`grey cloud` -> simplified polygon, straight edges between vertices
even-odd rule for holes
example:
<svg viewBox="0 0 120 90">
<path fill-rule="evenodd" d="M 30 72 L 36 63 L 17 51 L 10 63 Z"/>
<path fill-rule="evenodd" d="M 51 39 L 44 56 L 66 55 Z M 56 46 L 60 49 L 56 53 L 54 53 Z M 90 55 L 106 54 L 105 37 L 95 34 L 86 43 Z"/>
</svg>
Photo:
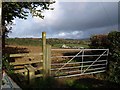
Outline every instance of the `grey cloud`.
<svg viewBox="0 0 120 90">
<path fill-rule="evenodd" d="M 60 22 L 58 19 L 58 21 L 54 27 L 53 28 L 53 29 L 60 30 L 63 28 L 67 30 L 72 29 L 70 30 L 74 29 L 78 29 L 83 30 L 93 28 L 108 26 L 113 25 L 118 23 L 117 18 L 118 20 L 117 11 L 118 13 L 117 8 L 117 3 L 91 3 L 91 1 L 85 9 L 84 7 L 84 11 L 80 11 L 80 8 L 77 8 L 77 7 L 78 5 L 79 7 L 79 3 L 72 4 L 77 6 L 74 9 L 74 6 L 72 7 L 71 2 L 70 4 L 68 3 L 63 4 L 65 5 L 61 5 L 63 6 L 62 9 L 64 9 L 64 17 L 61 17 Z M 67 9 L 66 10 L 66 6 L 68 8 L 73 8 L 71 10 Z M 102 5 L 104 6 L 101 6 Z M 73 9 L 73 12 L 72 10 Z"/>
<path fill-rule="evenodd" d="M 118 19 L 118 3 L 116 2 L 103 2 L 105 3 L 99 2 L 60 2 L 59 4 L 60 8 L 58 9 L 60 15 L 54 15 L 56 16 L 50 18 L 56 19 L 54 21 L 44 18 L 46 19 L 42 22 L 38 22 L 40 23 L 34 21 L 33 19 L 29 18 L 25 21 L 23 22 L 19 22 L 17 23 L 15 31 L 16 31 L 19 29 L 21 29 L 21 31 L 16 32 L 12 32 L 14 33 L 10 35 L 12 36 L 25 37 L 27 36 L 40 37 L 42 31 L 46 31 L 49 38 L 50 37 L 61 37 L 65 38 L 66 37 L 73 38 L 74 36 L 74 34 L 72 32 L 79 32 L 75 34 L 79 36 L 74 38 L 84 38 L 88 37 L 92 34 L 99 33 L 105 33 L 110 31 L 114 29 L 114 28 L 117 29 Z M 62 35 L 60 36 L 61 33 L 64 33 L 63 37 Z M 54 11 L 53 15 L 56 14 Z M 20 26 L 23 25 L 23 27 Z"/>
</svg>

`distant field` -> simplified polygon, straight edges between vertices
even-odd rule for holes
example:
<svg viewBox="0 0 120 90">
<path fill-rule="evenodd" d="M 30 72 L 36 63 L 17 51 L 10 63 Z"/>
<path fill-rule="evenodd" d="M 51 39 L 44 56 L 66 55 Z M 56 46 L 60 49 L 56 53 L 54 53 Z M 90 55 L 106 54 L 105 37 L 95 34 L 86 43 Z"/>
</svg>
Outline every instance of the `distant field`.
<svg viewBox="0 0 120 90">
<path fill-rule="evenodd" d="M 17 45 L 30 46 L 41 46 L 42 44 L 42 43 L 41 39 L 37 39 L 27 38 L 10 38 L 6 39 L 6 44 L 11 45 Z"/>
<path fill-rule="evenodd" d="M 47 44 L 49 44 L 53 46 L 51 47 L 61 48 L 64 43 L 66 46 L 72 47 L 77 46 L 75 47 L 80 47 L 89 48 L 88 43 L 89 45 L 89 40 L 82 40 L 68 39 L 61 39 L 53 38 L 55 39 L 52 38 L 48 39 L 47 40 Z M 6 40 L 6 44 L 11 45 L 16 45 L 31 46 L 41 46 L 42 44 L 42 39 L 40 38 L 7 38 Z"/>
</svg>

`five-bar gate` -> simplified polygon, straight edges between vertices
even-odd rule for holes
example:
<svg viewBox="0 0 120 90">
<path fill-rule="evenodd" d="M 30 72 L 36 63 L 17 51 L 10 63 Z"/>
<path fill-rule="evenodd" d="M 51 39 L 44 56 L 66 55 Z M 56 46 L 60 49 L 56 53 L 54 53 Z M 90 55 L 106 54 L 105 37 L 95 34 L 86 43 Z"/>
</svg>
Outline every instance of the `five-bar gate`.
<svg viewBox="0 0 120 90">
<path fill-rule="evenodd" d="M 56 51 L 58 52 L 59 51 L 63 52 L 64 55 L 66 51 L 67 52 L 67 56 L 65 55 L 59 56 L 53 55 L 51 58 L 51 75 L 59 78 L 68 77 L 78 76 L 88 74 L 90 74 L 104 72 L 106 71 L 107 63 L 108 63 L 107 59 L 109 51 L 109 49 L 52 49 L 50 50 L 54 52 Z M 60 63 L 59 58 L 63 59 Z M 52 64 L 52 59 L 54 59 L 54 61 Z M 56 58 L 56 63 L 55 61 Z"/>
</svg>

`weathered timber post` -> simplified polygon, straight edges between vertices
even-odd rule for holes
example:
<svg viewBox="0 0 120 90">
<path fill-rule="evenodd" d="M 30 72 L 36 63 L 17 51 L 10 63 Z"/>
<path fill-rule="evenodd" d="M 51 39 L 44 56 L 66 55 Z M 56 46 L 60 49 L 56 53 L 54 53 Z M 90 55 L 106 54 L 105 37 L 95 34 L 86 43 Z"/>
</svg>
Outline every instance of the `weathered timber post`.
<svg viewBox="0 0 120 90">
<path fill-rule="evenodd" d="M 27 72 L 25 73 L 27 77 L 28 83 L 30 83 L 34 81 L 32 79 L 36 78 L 35 77 L 35 69 L 30 65 L 25 65 L 25 67 L 27 70 Z"/>
<path fill-rule="evenodd" d="M 28 80 L 28 70 L 24 72 L 24 77 L 25 75 L 26 80 Z M 26 68 L 25 67 L 25 69 L 26 69 Z"/>
<path fill-rule="evenodd" d="M 46 77 L 46 32 L 42 32 L 42 49 L 43 57 L 42 55 L 43 63 L 43 77 Z"/>
<path fill-rule="evenodd" d="M 46 76 L 51 76 L 51 45 L 47 45 L 46 48 Z"/>
</svg>

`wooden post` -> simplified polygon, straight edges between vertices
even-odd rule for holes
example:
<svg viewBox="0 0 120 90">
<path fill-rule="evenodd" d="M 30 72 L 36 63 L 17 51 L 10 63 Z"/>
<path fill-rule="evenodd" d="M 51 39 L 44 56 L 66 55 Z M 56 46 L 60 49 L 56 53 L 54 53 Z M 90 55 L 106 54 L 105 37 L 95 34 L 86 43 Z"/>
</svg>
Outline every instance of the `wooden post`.
<svg viewBox="0 0 120 90">
<path fill-rule="evenodd" d="M 24 74 L 27 74 L 27 79 L 29 84 L 30 83 L 34 81 L 31 79 L 35 78 L 35 69 L 30 65 L 25 65 L 25 67 L 27 70 L 28 71 Z"/>
<path fill-rule="evenodd" d="M 51 45 L 47 45 L 46 48 L 46 76 L 51 76 Z"/>
<path fill-rule="evenodd" d="M 26 69 L 26 65 L 24 65 L 24 69 L 26 70 L 24 73 L 25 78 L 28 82 L 29 77 L 28 74 L 28 70 Z"/>
<path fill-rule="evenodd" d="M 50 45 L 46 45 L 46 32 L 42 32 L 42 46 L 43 58 L 42 57 L 43 61 L 43 76 L 44 78 L 51 75 L 51 46 Z"/>
<path fill-rule="evenodd" d="M 46 32 L 42 32 L 42 49 L 43 57 L 42 55 L 43 63 L 43 77 L 47 76 L 46 75 L 46 56 L 45 58 L 46 54 Z"/>
</svg>

